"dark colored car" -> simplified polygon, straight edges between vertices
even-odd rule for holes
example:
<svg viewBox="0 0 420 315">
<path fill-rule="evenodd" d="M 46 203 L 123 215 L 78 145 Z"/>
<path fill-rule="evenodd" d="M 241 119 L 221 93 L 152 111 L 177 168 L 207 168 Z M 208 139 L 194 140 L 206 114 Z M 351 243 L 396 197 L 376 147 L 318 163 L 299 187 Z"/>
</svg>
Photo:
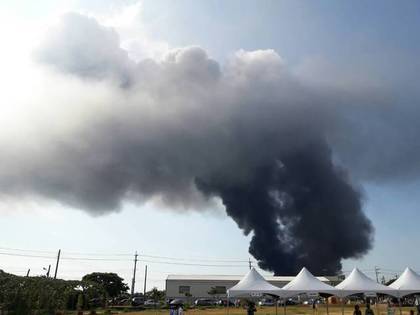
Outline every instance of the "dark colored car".
<svg viewBox="0 0 420 315">
<path fill-rule="evenodd" d="M 216 305 L 216 301 L 211 299 L 201 298 L 202 299 L 198 299 L 194 301 L 194 305 L 197 306 L 212 306 Z"/>
<path fill-rule="evenodd" d="M 286 300 L 286 305 L 296 305 L 299 303 L 291 298 L 290 298 Z M 279 306 L 283 306 L 283 302 L 282 300 L 278 300 L 278 304 Z"/>
<path fill-rule="evenodd" d="M 221 306 L 227 306 L 227 300 L 225 299 L 221 299 L 217 301 L 216 300 L 216 305 Z M 233 301 L 229 300 L 229 306 L 235 306 L 235 303 Z"/>
<path fill-rule="evenodd" d="M 131 302 L 132 306 L 140 306 L 144 304 L 144 298 L 139 296 L 136 296 L 132 298 Z"/>
</svg>

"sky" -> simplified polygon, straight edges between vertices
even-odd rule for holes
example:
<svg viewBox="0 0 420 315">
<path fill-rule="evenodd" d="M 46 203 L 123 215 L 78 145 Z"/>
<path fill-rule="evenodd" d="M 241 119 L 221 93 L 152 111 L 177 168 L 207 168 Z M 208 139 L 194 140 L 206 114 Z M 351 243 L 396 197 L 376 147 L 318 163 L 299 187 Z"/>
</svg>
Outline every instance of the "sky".
<svg viewBox="0 0 420 315">
<path fill-rule="evenodd" d="M 187 208 L 171 210 L 170 203 L 142 196 L 124 200 L 118 210 L 91 210 L 113 203 L 90 203 L 89 195 L 83 195 L 81 204 L 71 202 L 80 195 L 67 195 L 60 191 L 52 193 L 49 185 L 35 189 L 19 186 L 21 175 L 34 164 L 38 165 L 38 156 L 53 149 L 38 152 L 37 147 L 44 148 L 45 139 L 65 138 L 70 134 L 80 137 L 75 131 L 87 120 L 97 123 L 97 117 L 106 116 L 122 101 L 112 84 L 129 85 L 133 79 L 126 68 L 147 58 L 160 61 L 174 50 L 183 47 L 201 47 L 210 59 L 208 67 L 213 67 L 215 59 L 223 71 L 233 63 L 257 56 L 239 52 L 271 50 L 293 75 L 317 90 L 327 102 L 350 103 L 345 116 L 356 121 L 356 127 L 342 128 L 330 135 L 335 160 L 349 168 L 353 183 L 362 191 L 362 209 L 375 229 L 373 248 L 359 259 L 343 259 L 343 270 L 346 274 L 356 265 L 373 278 L 375 265 L 381 268 L 381 274 L 390 279 L 408 266 L 420 271 L 418 244 L 420 215 L 418 210 L 419 198 L 417 119 L 419 54 L 420 44 L 418 37 L 420 4 L 416 1 L 350 1 L 195 1 L 191 0 L 165 1 L 14 1 L 0 2 L 0 16 L 4 22 L 0 34 L 3 39 L 1 44 L 2 124 L 5 130 L 0 140 L 6 157 L 1 176 L 7 180 L 0 180 L 0 269 L 24 276 L 30 267 L 32 275 L 45 274 L 43 268 L 55 264 L 56 250 L 63 249 L 58 276 L 67 279 L 77 279 L 91 271 L 116 271 L 130 284 L 134 252 L 138 251 L 140 257 L 137 287 L 143 287 L 144 265 L 148 265 L 148 288 L 155 286 L 163 289 L 167 274 L 242 274 L 246 272 L 249 258 L 256 260 L 247 251 L 253 234 L 244 235 L 232 218 L 227 215 L 219 199 L 208 203 L 196 202 L 193 194 Z M 120 47 L 128 53 L 129 59 L 125 60 L 113 46 L 103 47 L 110 55 L 103 56 L 105 66 L 108 60 L 117 60 L 104 74 L 96 69 L 75 67 L 61 49 L 78 34 L 69 32 L 63 41 L 53 41 L 55 27 L 68 12 L 77 13 L 75 25 L 87 24 L 85 16 L 118 33 Z M 105 109 L 97 108 L 92 112 L 84 107 L 84 103 L 111 103 Z M 90 80 L 112 74 L 111 83 L 94 83 Z M 334 229 L 320 220 L 317 229 Z M 110 36 L 99 45 L 112 44 L 115 37 Z M 32 152 L 20 147 L 21 143 L 34 148 Z M 379 102 L 388 112 L 376 111 Z M 19 188 L 17 193 L 3 182 Z M 73 102 L 78 104 L 70 111 L 66 110 Z M 102 127 L 94 124 L 93 134 Z M 29 108 L 32 101 L 37 103 L 34 109 Z M 25 162 L 16 166 L 16 160 Z M 173 192 L 165 186 L 165 192 Z"/>
</svg>

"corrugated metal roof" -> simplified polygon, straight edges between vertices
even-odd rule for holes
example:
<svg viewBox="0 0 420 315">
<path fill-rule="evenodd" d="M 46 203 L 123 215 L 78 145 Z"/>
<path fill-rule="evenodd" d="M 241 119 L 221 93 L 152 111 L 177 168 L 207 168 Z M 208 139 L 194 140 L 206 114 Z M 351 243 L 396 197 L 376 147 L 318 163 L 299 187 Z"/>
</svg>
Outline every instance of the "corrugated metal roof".
<svg viewBox="0 0 420 315">
<path fill-rule="evenodd" d="M 171 274 L 167 276 L 167 280 L 175 280 L 182 281 L 180 280 L 189 281 L 240 281 L 243 277 L 243 275 L 185 275 Z M 268 281 L 289 282 L 295 278 L 294 276 L 263 276 Z M 325 277 L 317 277 L 320 281 L 329 282 L 329 280 Z"/>
</svg>

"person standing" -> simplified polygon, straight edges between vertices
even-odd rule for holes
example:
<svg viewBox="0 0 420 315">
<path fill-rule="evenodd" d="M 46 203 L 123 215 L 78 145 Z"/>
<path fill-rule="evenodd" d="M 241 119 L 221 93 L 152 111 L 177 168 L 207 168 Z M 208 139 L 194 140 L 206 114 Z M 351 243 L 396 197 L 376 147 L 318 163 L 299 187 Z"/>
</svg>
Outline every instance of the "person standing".
<svg viewBox="0 0 420 315">
<path fill-rule="evenodd" d="M 365 315 L 374 315 L 374 311 L 370 308 L 370 303 L 367 303 L 366 306 Z"/>
<path fill-rule="evenodd" d="M 419 296 L 416 296 L 415 299 L 415 304 L 417 312 L 417 315 L 420 315 L 420 305 Z"/>
<path fill-rule="evenodd" d="M 249 302 L 248 305 L 247 311 L 247 315 L 254 315 L 255 311 L 256 313 L 256 308 L 254 303 L 253 302 Z"/>
<path fill-rule="evenodd" d="M 170 315 L 178 315 L 178 313 L 176 305 L 170 305 Z"/>
<path fill-rule="evenodd" d="M 354 310 L 353 315 L 362 315 L 362 313 L 360 309 L 360 306 L 357 304 L 356 303 Z"/>
<path fill-rule="evenodd" d="M 388 300 L 387 307 L 387 315 L 395 315 L 395 311 L 392 304 L 390 300 Z"/>
<path fill-rule="evenodd" d="M 312 307 L 313 311 L 313 314 L 316 314 L 317 312 L 317 300 L 315 299 L 313 299 Z"/>
<path fill-rule="evenodd" d="M 179 305 L 179 307 L 177 311 L 177 315 L 185 315 L 183 314 L 184 312 L 182 305 L 183 304 Z"/>
</svg>

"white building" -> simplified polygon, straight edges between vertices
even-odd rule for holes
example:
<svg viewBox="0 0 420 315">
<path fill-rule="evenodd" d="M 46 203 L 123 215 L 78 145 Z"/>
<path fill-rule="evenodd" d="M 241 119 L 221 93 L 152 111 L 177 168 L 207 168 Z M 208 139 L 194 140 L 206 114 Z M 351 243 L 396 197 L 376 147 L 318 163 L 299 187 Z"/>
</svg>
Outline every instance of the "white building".
<svg viewBox="0 0 420 315">
<path fill-rule="evenodd" d="M 170 299 L 177 298 L 183 299 L 192 298 L 204 298 L 213 297 L 208 293 L 212 290 L 216 291 L 215 297 L 226 297 L 226 290 L 237 284 L 242 279 L 243 275 L 168 275 L 166 282 L 166 297 Z M 282 287 L 289 282 L 294 279 L 294 276 L 266 276 L 265 279 L 272 284 L 278 287 Z M 316 277 L 320 280 L 333 286 L 341 282 L 342 278 L 338 276 Z"/>
</svg>

